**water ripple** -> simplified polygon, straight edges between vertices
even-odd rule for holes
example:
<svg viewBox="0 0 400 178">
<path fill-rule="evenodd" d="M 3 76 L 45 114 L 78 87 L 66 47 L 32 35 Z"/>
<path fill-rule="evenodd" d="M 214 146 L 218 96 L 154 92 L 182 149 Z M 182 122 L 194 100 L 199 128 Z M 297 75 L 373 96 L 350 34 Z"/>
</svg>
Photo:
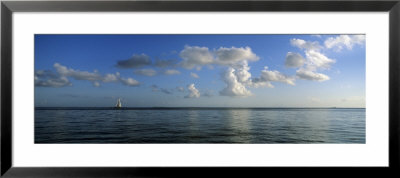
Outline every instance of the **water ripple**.
<svg viewBox="0 0 400 178">
<path fill-rule="evenodd" d="M 35 143 L 365 143 L 365 109 L 230 109 L 196 110 L 186 109 L 164 110 L 42 110 L 35 110 Z"/>
</svg>

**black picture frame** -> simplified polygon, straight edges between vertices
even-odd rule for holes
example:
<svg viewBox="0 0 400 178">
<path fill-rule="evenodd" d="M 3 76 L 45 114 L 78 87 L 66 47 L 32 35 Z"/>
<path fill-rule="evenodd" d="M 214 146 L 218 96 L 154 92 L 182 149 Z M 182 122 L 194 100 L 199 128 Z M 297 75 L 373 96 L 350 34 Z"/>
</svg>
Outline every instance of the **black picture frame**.
<svg viewBox="0 0 400 178">
<path fill-rule="evenodd" d="M 399 162 L 399 139 L 400 127 L 399 123 L 400 77 L 400 0 L 388 1 L 367 0 L 361 1 L 305 1 L 271 1 L 1 1 L 1 8 L 1 175 L 5 177 L 145 177 L 149 176 L 156 177 L 177 176 L 182 175 L 189 177 L 202 175 L 206 176 L 215 175 L 215 173 L 241 175 L 272 175 L 279 172 L 278 176 L 295 173 L 299 175 L 318 176 L 314 171 L 327 171 L 323 173 L 332 176 L 341 176 L 343 171 L 350 171 L 345 174 L 353 175 L 377 173 L 376 175 L 383 173 L 398 174 Z M 13 12 L 110 12 L 112 11 L 118 12 L 129 11 L 149 11 L 172 12 L 198 11 L 207 12 L 224 11 L 228 12 L 243 11 L 255 12 L 270 11 L 283 11 L 306 12 L 318 11 L 323 12 L 389 12 L 389 18 L 389 125 L 389 167 L 337 167 L 333 168 L 319 167 L 259 167 L 255 168 L 233 167 L 207 167 L 196 168 L 190 167 L 181 168 L 153 167 L 140 168 L 122 167 L 88 167 L 84 168 L 72 167 L 55 168 L 47 167 L 35 168 L 23 167 L 13 167 L 12 162 L 12 82 L 12 24 Z"/>
</svg>

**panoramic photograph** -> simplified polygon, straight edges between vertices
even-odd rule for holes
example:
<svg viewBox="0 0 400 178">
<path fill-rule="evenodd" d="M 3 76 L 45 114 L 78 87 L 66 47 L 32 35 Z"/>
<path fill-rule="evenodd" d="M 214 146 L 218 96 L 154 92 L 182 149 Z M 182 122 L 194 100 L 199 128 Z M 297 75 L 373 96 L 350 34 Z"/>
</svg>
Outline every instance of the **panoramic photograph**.
<svg viewBox="0 0 400 178">
<path fill-rule="evenodd" d="M 366 144 L 366 110 L 365 87 L 366 55 L 366 36 L 362 34 L 161 34 L 37 34 L 34 37 L 34 100 L 35 104 L 34 125 L 34 140 L 36 144 L 82 144 L 86 143 L 155 144 L 352 144 Z"/>
</svg>

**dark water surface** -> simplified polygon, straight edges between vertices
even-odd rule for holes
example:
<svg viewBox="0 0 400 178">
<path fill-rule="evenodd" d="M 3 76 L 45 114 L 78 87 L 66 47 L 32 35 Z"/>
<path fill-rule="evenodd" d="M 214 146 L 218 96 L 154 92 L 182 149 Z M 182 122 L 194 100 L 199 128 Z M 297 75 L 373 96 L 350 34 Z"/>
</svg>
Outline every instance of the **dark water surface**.
<svg viewBox="0 0 400 178">
<path fill-rule="evenodd" d="M 297 109 L 289 108 L 241 109 L 237 108 L 223 109 L 199 109 L 191 108 L 181 109 L 177 108 L 161 109 L 132 109 L 116 110 L 104 108 L 96 109 L 61 108 L 36 108 L 35 113 L 35 143 L 365 143 L 365 109 L 311 109 L 305 108 Z"/>
</svg>

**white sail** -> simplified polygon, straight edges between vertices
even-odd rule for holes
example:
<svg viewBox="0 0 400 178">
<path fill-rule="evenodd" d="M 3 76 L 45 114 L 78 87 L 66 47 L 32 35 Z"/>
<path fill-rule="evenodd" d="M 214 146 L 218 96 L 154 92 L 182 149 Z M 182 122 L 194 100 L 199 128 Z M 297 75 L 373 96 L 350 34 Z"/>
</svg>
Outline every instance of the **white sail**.
<svg viewBox="0 0 400 178">
<path fill-rule="evenodd" d="M 122 106 L 120 99 L 120 97 L 117 101 L 116 107 L 119 108 L 123 107 Z"/>
</svg>

